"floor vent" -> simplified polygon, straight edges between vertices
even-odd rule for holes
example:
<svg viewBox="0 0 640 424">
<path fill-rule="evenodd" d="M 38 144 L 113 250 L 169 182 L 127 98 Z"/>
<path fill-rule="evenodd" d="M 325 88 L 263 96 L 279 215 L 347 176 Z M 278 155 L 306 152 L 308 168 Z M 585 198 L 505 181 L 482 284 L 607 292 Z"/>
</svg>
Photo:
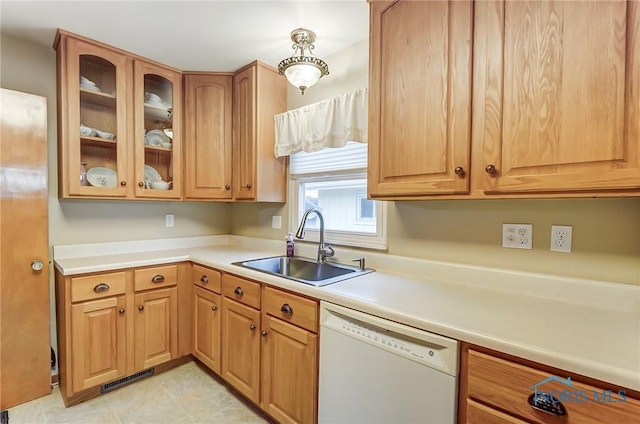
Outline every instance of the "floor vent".
<svg viewBox="0 0 640 424">
<path fill-rule="evenodd" d="M 151 368 L 120 379 L 114 381 L 101 386 L 101 393 L 105 393 L 116 389 L 120 387 L 154 374 L 154 368 Z"/>
</svg>

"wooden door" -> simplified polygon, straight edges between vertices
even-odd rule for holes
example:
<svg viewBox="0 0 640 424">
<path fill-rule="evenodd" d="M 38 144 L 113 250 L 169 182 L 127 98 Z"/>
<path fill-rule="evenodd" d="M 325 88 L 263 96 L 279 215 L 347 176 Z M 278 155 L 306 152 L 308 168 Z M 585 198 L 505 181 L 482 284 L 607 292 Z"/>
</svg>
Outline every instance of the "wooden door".
<svg viewBox="0 0 640 424">
<path fill-rule="evenodd" d="M 94 44 L 62 35 L 58 48 L 58 92 L 60 107 L 59 131 L 60 156 L 59 160 L 60 192 L 62 197 L 86 196 L 91 197 L 125 197 L 132 189 L 128 165 L 128 148 L 130 141 L 128 99 L 130 87 L 131 62 L 126 56 Z M 88 173 L 86 179 L 81 178 L 81 164 Z"/>
<path fill-rule="evenodd" d="M 260 358 L 260 312 L 226 297 L 222 298 L 222 377 L 248 398 L 257 404 L 259 400 Z"/>
<path fill-rule="evenodd" d="M 237 73 L 233 79 L 233 118 L 234 122 L 233 145 L 233 195 L 235 199 L 250 200 L 255 199 L 255 144 L 256 140 L 255 123 L 257 118 L 256 97 L 257 71 L 256 66 L 251 66 Z"/>
<path fill-rule="evenodd" d="M 135 294 L 135 337 L 134 358 L 136 371 L 149 368 L 177 357 L 177 287 L 161 289 Z"/>
<path fill-rule="evenodd" d="M 134 129 L 135 161 L 135 197 L 177 199 L 182 196 L 182 76 L 180 72 L 140 60 L 134 60 L 134 68 L 133 101 L 135 113 Z M 150 184 L 157 179 L 172 183 L 167 189 L 159 189 Z"/>
<path fill-rule="evenodd" d="M 478 151 L 482 156 L 480 170 L 484 192 L 598 191 L 612 189 L 636 189 L 640 187 L 640 55 L 640 4 L 636 1 L 536 1 L 476 2 L 477 35 L 484 42 L 478 46 L 476 71 L 478 75 L 478 137 L 481 143 Z"/>
<path fill-rule="evenodd" d="M 231 187 L 232 183 L 232 87 L 233 77 L 228 75 L 193 74 L 185 76 L 185 173 L 185 197 L 191 199 L 232 199 Z"/>
<path fill-rule="evenodd" d="M 194 356 L 200 360 L 212 370 L 220 375 L 221 370 L 220 350 L 221 336 L 221 296 L 194 285 L 194 322 L 193 320 L 194 341 L 193 352 Z"/>
<path fill-rule="evenodd" d="M 126 375 L 126 302 L 124 296 L 114 297 L 74 304 L 71 308 L 72 350 L 67 365 L 71 367 L 73 393 L 105 383 Z"/>
<path fill-rule="evenodd" d="M 0 410 L 49 394 L 51 381 L 50 354 L 49 270 L 48 243 L 47 133 L 46 99 L 1 88 L 0 170 L 2 183 L 0 202 Z M 44 266 L 40 271 L 32 269 L 31 262 L 38 259 Z"/>
<path fill-rule="evenodd" d="M 313 423 L 317 421 L 316 411 L 317 407 L 317 342 L 318 336 L 312 333 L 267 315 L 263 319 L 262 371 L 261 390 L 262 396 L 261 407 L 271 416 L 281 423 Z"/>
<path fill-rule="evenodd" d="M 428 194 L 444 194 L 467 193 L 469 189 L 471 90 L 472 4 L 468 1 L 401 1 L 371 1 L 370 6 L 370 70 L 368 191 L 371 197 L 418 196 Z"/>
</svg>

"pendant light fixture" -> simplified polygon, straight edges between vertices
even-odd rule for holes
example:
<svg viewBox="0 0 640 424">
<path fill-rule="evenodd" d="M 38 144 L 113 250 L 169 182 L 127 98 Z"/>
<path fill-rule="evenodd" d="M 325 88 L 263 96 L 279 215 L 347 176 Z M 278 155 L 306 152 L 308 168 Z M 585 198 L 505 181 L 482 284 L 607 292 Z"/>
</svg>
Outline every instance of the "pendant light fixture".
<svg viewBox="0 0 640 424">
<path fill-rule="evenodd" d="M 302 95 L 304 95 L 305 90 L 317 83 L 320 78 L 329 73 L 328 65 L 323 61 L 313 56 L 312 52 L 316 38 L 316 34 L 310 30 L 302 28 L 298 28 L 291 32 L 291 40 L 295 43 L 292 47 L 294 51 L 294 55 L 281 61 L 278 66 L 278 70 L 281 75 L 285 75 L 289 83 L 301 90 Z"/>
</svg>

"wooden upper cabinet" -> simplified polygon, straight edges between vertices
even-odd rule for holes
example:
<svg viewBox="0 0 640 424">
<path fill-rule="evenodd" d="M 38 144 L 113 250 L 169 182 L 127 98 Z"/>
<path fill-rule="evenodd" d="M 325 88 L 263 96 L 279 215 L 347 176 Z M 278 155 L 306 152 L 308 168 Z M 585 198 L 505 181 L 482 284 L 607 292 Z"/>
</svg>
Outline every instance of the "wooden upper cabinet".
<svg viewBox="0 0 640 424">
<path fill-rule="evenodd" d="M 59 33 L 55 45 L 57 51 L 58 131 L 59 155 L 59 194 L 61 198 L 84 197 L 127 197 L 132 186 L 129 173 L 130 154 L 128 148 L 130 133 L 128 125 L 129 107 L 128 93 L 131 89 L 131 63 L 129 58 L 114 51 L 91 42 L 71 37 L 64 33 Z M 92 183 L 87 180 L 86 170 Z"/>
<path fill-rule="evenodd" d="M 135 149 L 135 191 L 137 197 L 168 198 L 180 198 L 182 194 L 181 139 L 182 129 L 181 125 L 182 109 L 182 77 L 181 73 L 161 66 L 136 59 L 134 63 Z M 172 184 L 167 188 L 160 188 L 152 183 L 159 179 Z"/>
<path fill-rule="evenodd" d="M 185 199 L 215 199 L 230 200 L 232 196 L 232 91 L 233 76 L 229 74 L 189 74 L 184 76 L 185 109 Z"/>
<path fill-rule="evenodd" d="M 256 61 L 235 73 L 233 80 L 233 177 L 232 190 L 234 199 L 270 202 L 286 202 L 286 158 L 276 158 L 274 154 L 275 131 L 274 126 L 274 116 L 286 110 L 286 79 L 278 74 L 276 70 Z"/>
<path fill-rule="evenodd" d="M 370 5 L 370 90 L 369 113 L 369 165 L 368 188 L 371 197 L 411 196 L 429 194 L 444 194 L 467 193 L 469 189 L 471 77 L 472 5 L 469 1 L 372 1 Z"/>
<path fill-rule="evenodd" d="M 635 1 L 579 2 L 537 1 L 479 2 L 475 4 L 477 49 L 476 64 L 477 102 L 474 106 L 477 112 L 478 174 L 480 189 L 488 193 L 605 191 L 611 189 L 640 189 L 640 53 L 640 3 Z M 493 173 L 486 172 L 487 165 L 496 168 Z"/>
</svg>

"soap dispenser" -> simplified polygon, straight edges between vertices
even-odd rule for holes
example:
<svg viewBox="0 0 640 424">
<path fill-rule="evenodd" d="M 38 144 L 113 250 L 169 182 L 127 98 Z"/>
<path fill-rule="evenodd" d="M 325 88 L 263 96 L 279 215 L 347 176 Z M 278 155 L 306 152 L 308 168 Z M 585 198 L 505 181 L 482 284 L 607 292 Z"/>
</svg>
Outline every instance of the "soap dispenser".
<svg viewBox="0 0 640 424">
<path fill-rule="evenodd" d="M 289 231 L 286 241 L 286 256 L 289 257 L 293 257 L 294 255 L 294 244 L 293 233 Z"/>
</svg>

